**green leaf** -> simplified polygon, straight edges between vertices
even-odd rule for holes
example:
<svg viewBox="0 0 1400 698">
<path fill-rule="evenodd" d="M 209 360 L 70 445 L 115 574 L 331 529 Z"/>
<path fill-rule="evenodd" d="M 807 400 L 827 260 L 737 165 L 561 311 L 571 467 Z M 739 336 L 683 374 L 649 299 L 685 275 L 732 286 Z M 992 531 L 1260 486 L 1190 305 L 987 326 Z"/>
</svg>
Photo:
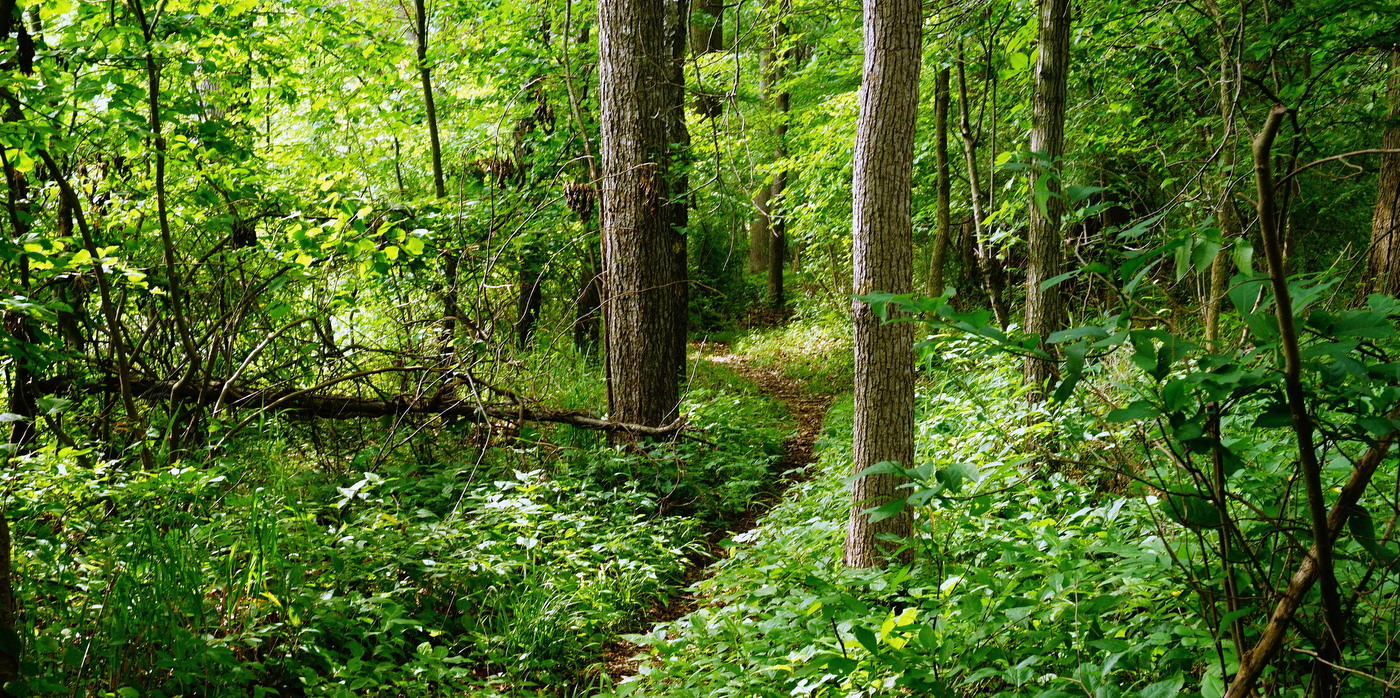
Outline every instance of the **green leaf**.
<svg viewBox="0 0 1400 698">
<path fill-rule="evenodd" d="M 1113 410 L 1107 415 L 1107 420 L 1111 422 L 1126 422 L 1146 420 L 1157 416 L 1161 414 L 1160 410 L 1153 404 L 1145 400 L 1135 400 L 1126 407 Z"/>
<path fill-rule="evenodd" d="M 1074 389 L 1082 377 L 1088 346 L 1085 342 L 1069 346 L 1065 351 L 1066 360 L 1062 373 L 1062 378 L 1052 398 L 1055 402 L 1060 403 L 1067 401 L 1072 394 Z"/>
<path fill-rule="evenodd" d="M 1217 528 L 1222 525 L 1218 510 L 1210 503 L 1199 497 L 1174 494 L 1166 497 L 1163 501 L 1163 507 L 1170 518 L 1181 524 L 1193 528 L 1197 527 L 1210 529 Z"/>
<path fill-rule="evenodd" d="M 873 524 L 896 516 L 904 510 L 907 504 L 907 499 L 901 497 L 874 508 L 865 510 L 868 515 L 869 523 Z"/>
<path fill-rule="evenodd" d="M 1154 683 L 1144 688 L 1139 694 L 1139 698 L 1172 698 L 1179 694 L 1184 684 L 1184 678 L 1179 673 L 1172 678 Z"/>
<path fill-rule="evenodd" d="M 907 475 L 907 470 L 901 466 L 898 462 L 892 461 L 881 461 L 845 479 L 845 484 L 850 484 L 860 479 L 873 475 L 890 474 Z"/>
<path fill-rule="evenodd" d="M 952 492 L 958 492 L 965 481 L 971 480 L 975 481 L 979 475 L 979 471 L 976 465 L 965 463 L 956 463 L 937 471 L 935 478 L 943 487 Z"/>
<path fill-rule="evenodd" d="M 1108 331 L 1102 327 L 1096 326 L 1082 326 L 1054 332 L 1050 334 L 1046 341 L 1051 344 L 1061 343 L 1070 340 L 1086 337 L 1101 338 L 1105 338 L 1109 336 Z"/>
<path fill-rule="evenodd" d="M 872 654 L 879 655 L 879 648 L 877 639 L 873 632 L 867 628 L 860 626 L 856 626 L 851 629 L 851 633 L 862 646 Z"/>
</svg>

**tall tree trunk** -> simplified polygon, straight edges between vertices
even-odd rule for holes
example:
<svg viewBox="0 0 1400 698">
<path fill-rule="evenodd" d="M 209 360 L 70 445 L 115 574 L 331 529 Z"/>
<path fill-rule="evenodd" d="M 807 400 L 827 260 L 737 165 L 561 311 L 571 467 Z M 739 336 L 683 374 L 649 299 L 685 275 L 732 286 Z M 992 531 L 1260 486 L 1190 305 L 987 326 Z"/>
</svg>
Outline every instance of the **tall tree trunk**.
<svg viewBox="0 0 1400 698">
<path fill-rule="evenodd" d="M 602 203 L 609 392 L 611 418 L 655 427 L 675 418 L 678 401 L 678 379 L 683 366 L 685 316 L 682 302 L 685 297 L 684 237 L 674 224 L 684 218 L 684 184 L 675 177 L 679 172 L 675 149 L 676 121 L 683 123 L 680 86 L 674 85 L 680 69 L 674 54 L 676 23 L 680 24 L 680 43 L 684 43 L 684 24 L 668 17 L 667 0 L 601 0 L 599 7 L 599 42 Z"/>
<path fill-rule="evenodd" d="M 983 198 L 976 152 L 976 138 L 972 132 L 969 113 L 970 109 L 965 70 L 965 60 L 960 48 L 957 66 L 959 90 L 959 111 L 960 131 L 969 184 L 969 195 L 973 212 L 973 229 L 976 255 L 989 303 L 999 326 L 1004 329 L 1010 324 L 1010 312 L 1005 299 L 1005 277 L 999 261 L 992 252 L 988 236 L 983 227 L 984 215 Z"/>
<path fill-rule="evenodd" d="M 935 84 L 935 118 L 936 180 L 936 232 L 931 248 L 926 292 L 931 296 L 941 294 L 944 289 L 944 271 L 949 243 L 951 238 L 950 207 L 950 175 L 949 168 L 947 122 L 948 118 L 950 70 L 946 67 L 938 72 Z"/>
<path fill-rule="evenodd" d="M 1392 295 L 1400 295 L 1400 153 L 1389 152 L 1382 154 L 1377 196 L 1372 225 L 1369 260 L 1369 287 L 1372 291 Z M 1382 149 L 1400 150 L 1400 46 L 1392 46 L 1390 60 L 1390 75 L 1388 83 L 1389 123 L 1383 137 Z"/>
<path fill-rule="evenodd" d="M 769 234 L 770 238 L 767 272 L 769 298 L 773 308 L 782 312 L 786 306 L 784 287 L 784 268 L 787 256 L 787 240 L 786 233 L 787 211 L 785 196 L 790 172 L 784 168 L 775 173 L 768 201 Z M 790 110 L 790 93 L 779 86 L 773 101 L 778 120 L 774 130 L 775 149 L 774 161 L 784 161 L 788 156 L 788 118 Z M 775 49 L 783 47 L 787 39 L 788 29 L 785 20 L 786 16 L 791 10 L 791 0 L 782 0 L 779 7 L 780 14 L 775 23 L 772 35 Z M 791 52 L 783 48 L 780 59 L 771 64 L 772 75 L 769 83 L 774 86 L 781 85 L 785 77 L 784 72 L 791 58 Z"/>
<path fill-rule="evenodd" d="M 430 67 L 427 56 L 429 43 L 426 4 L 426 0 L 414 0 L 413 33 L 415 44 L 415 50 L 429 136 L 434 195 L 438 199 L 445 199 L 447 195 L 443 171 L 440 138 Z M 442 334 L 442 353 L 449 358 L 455 351 L 455 341 L 461 310 L 457 297 L 460 268 L 460 256 L 451 244 L 441 254 L 443 281 L 438 293 L 443 307 Z M 398 160 L 398 142 L 395 138 L 395 166 L 401 191 L 403 187 Z"/>
<path fill-rule="evenodd" d="M 1060 291 L 1057 287 L 1041 288 L 1043 283 L 1062 273 L 1061 204 L 1057 196 L 1060 190 L 1057 173 L 1062 155 L 1069 55 L 1070 0 L 1039 0 L 1039 44 L 1030 149 L 1042 165 L 1032 168 L 1025 315 L 1025 329 L 1040 337 L 1042 350 L 1053 350 L 1043 341 L 1063 326 L 1064 310 Z M 1040 392 L 1056 372 L 1055 362 L 1029 357 L 1025 363 L 1025 377 L 1033 387 L 1032 395 L 1043 397 Z M 1042 206 L 1037 203 L 1036 189 L 1043 187 L 1051 193 Z"/>
<path fill-rule="evenodd" d="M 853 165 L 853 233 L 854 291 L 858 296 L 873 292 L 908 293 L 912 291 L 912 235 L 911 202 L 913 141 L 917 112 L 922 29 L 922 4 L 916 0 L 865 0 L 864 7 L 865 59 Z M 903 322 L 884 323 L 865 302 L 853 302 L 855 357 L 853 453 L 857 474 L 883 461 L 913 467 L 914 378 L 913 323 Z M 897 489 L 903 479 L 893 474 L 873 474 L 857 479 L 852 486 L 852 507 L 845 545 L 845 563 L 853 567 L 870 567 L 885 563 L 895 551 L 895 545 L 877 538 L 882 534 L 909 535 L 912 520 L 907 509 L 874 523 L 864 511 L 889 503 L 905 494 Z"/>
</svg>

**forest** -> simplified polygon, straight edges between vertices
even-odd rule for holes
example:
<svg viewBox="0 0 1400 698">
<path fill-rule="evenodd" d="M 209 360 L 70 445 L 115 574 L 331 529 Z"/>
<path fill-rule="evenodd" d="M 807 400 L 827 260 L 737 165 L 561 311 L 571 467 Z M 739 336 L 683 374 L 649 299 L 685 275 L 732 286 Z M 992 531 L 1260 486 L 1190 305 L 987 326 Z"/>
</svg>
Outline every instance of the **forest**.
<svg viewBox="0 0 1400 698">
<path fill-rule="evenodd" d="M 0 697 L 820 697 L 1247 698 L 1400 696 L 1400 83 L 1400 6 L 1380 0 L 0 0 Z"/>
</svg>

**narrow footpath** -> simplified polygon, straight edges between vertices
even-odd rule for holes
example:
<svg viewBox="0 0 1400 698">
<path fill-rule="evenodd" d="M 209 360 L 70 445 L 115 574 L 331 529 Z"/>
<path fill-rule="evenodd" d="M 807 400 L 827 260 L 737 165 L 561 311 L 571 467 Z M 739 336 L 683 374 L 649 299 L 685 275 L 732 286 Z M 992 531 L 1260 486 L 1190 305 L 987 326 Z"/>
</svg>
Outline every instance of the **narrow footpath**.
<svg viewBox="0 0 1400 698">
<path fill-rule="evenodd" d="M 731 352 L 727 344 L 702 345 L 702 360 L 723 364 L 760 388 L 762 392 L 782 403 L 794 420 L 798 432 L 783 443 L 783 456 L 771 467 L 769 483 L 743 514 L 729 521 L 719 522 L 709 537 L 708 554 L 698 554 L 692 558 L 681 585 L 682 589 L 667 605 L 654 607 L 637 625 L 647 630 L 659 623 L 674 621 L 695 610 L 700 602 L 689 590 L 694 583 L 711 575 L 711 567 L 725 557 L 725 549 L 718 544 L 723 540 L 754 529 L 763 515 L 780 502 L 792 485 L 810 477 L 807 468 L 816 461 L 815 443 L 821 432 L 822 423 L 833 396 L 808 393 L 798 382 L 784 376 L 780 368 L 762 368 L 755 366 L 743 355 Z M 606 671 L 615 683 L 635 674 L 640 662 L 634 659 L 642 649 L 633 643 L 619 639 L 603 647 Z"/>
</svg>

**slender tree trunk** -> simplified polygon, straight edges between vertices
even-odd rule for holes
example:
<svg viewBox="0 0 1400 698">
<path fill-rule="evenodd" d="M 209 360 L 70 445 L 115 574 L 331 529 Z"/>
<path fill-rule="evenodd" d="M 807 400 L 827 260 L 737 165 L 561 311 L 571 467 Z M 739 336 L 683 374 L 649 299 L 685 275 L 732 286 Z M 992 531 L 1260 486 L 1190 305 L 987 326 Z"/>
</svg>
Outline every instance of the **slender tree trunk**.
<svg viewBox="0 0 1400 698">
<path fill-rule="evenodd" d="M 429 135 L 435 196 L 440 199 L 447 197 L 442 164 L 442 157 L 437 117 L 431 77 L 431 68 L 427 60 L 428 42 L 428 35 L 425 0 L 414 0 L 415 47 Z"/>
<path fill-rule="evenodd" d="M 999 326 L 1004 329 L 1010 325 L 1010 312 L 1005 299 L 1005 277 L 999 261 L 992 252 L 987 234 L 983 228 L 984 215 L 983 198 L 976 152 L 976 140 L 971 128 L 964 58 L 960 49 L 957 66 L 959 93 L 960 131 L 969 184 L 969 195 L 973 211 L 973 229 L 976 254 L 989 303 Z"/>
<path fill-rule="evenodd" d="M 14 594 L 12 580 L 12 542 L 6 513 L 0 508 L 0 696 L 8 696 L 12 694 L 4 690 L 4 685 L 19 678 L 19 672 L 21 656 L 21 641 L 16 629 L 17 604 Z"/>
<path fill-rule="evenodd" d="M 926 294 L 932 296 L 941 294 L 945 288 L 944 275 L 948 247 L 951 237 L 950 208 L 950 177 L 947 124 L 948 118 L 950 69 L 944 68 L 938 72 L 935 84 L 935 118 L 936 182 L 936 230 L 929 259 Z"/>
<path fill-rule="evenodd" d="M 36 375 L 31 363 L 22 356 L 14 356 L 12 364 L 13 368 L 7 411 L 26 418 L 12 423 L 8 443 L 12 445 L 14 455 L 24 455 L 32 452 L 32 444 L 37 434 L 37 405 L 38 391 L 34 385 Z M 27 178 L 1 153 L 7 185 L 7 209 L 14 240 L 24 240 L 30 232 L 33 213 L 29 200 L 29 188 Z M 8 41 L 12 33 L 17 35 L 17 44 L 30 43 L 32 61 L 32 47 L 19 10 L 14 2 L 0 3 L 0 16 L 4 21 L 2 37 Z M 16 311 L 5 311 L 3 315 L 3 329 L 22 345 L 33 342 L 28 317 Z M 18 260 L 20 286 L 28 295 L 30 284 L 28 257 L 20 256 Z M 4 123 L 18 123 L 24 119 L 17 105 L 9 105 L 5 110 L 3 119 Z M 5 666 L 0 657 L 0 686 L 3 686 Z M 8 573 L 0 579 L 0 587 L 8 587 Z M 0 632 L 9 627 L 0 617 Z M 0 554 L 8 554 L 8 541 Z"/>
<path fill-rule="evenodd" d="M 1219 57 L 1219 76 L 1218 107 L 1223 127 L 1223 147 L 1221 153 L 1218 199 L 1216 203 L 1216 216 L 1222 242 L 1221 250 L 1210 266 L 1209 288 L 1205 316 L 1205 333 L 1207 344 L 1215 351 L 1221 351 L 1219 332 L 1219 320 L 1227 293 L 1231 267 L 1231 257 L 1227 251 L 1240 236 L 1241 228 L 1233 197 L 1233 185 L 1236 161 L 1235 137 L 1236 131 L 1235 68 L 1222 12 L 1214 1 L 1207 4 L 1216 25 Z"/>
<path fill-rule="evenodd" d="M 1400 153 L 1382 153 L 1377 196 L 1372 225 L 1369 258 L 1369 288 L 1374 292 L 1400 296 Z M 1400 46 L 1393 46 L 1390 53 L 1390 73 L 1387 92 L 1389 103 L 1389 124 L 1383 136 L 1382 149 L 1400 150 Z"/>
<path fill-rule="evenodd" d="M 667 0 L 601 0 L 599 7 L 599 52 L 601 120 L 602 223 L 611 418 L 655 427 L 675 418 L 678 401 L 678 379 L 683 366 L 685 316 L 682 302 L 685 296 L 684 237 L 674 224 L 684 216 L 684 185 L 676 178 L 675 122 L 684 120 L 678 98 L 683 93 L 674 83 L 680 72 L 673 51 L 677 22 L 684 42 L 684 24 L 668 18 Z"/>
<path fill-rule="evenodd" d="M 755 215 L 749 224 L 749 254 L 748 261 L 749 271 L 755 273 L 764 272 L 768 267 L 771 253 L 770 232 L 771 219 L 770 200 L 773 182 L 766 180 L 753 192 L 752 203 Z"/>
<path fill-rule="evenodd" d="M 590 234 L 586 237 L 585 250 L 581 263 L 580 283 L 575 304 L 574 341 L 576 350 L 588 357 L 590 361 L 596 359 L 601 336 L 600 323 L 602 312 L 602 274 L 599 262 L 600 240 L 594 236 L 591 226 L 598 206 L 600 177 L 597 162 L 592 149 L 591 131 L 585 118 L 586 108 L 581 102 L 580 91 L 586 96 L 586 89 L 580 90 L 575 87 L 575 77 L 569 52 L 569 38 L 572 28 L 572 0 L 567 0 L 565 6 L 565 40 L 561 42 L 561 52 L 565 70 L 564 78 L 574 125 L 585 156 L 588 178 L 586 183 L 572 183 L 565 186 L 566 201 Z M 584 23 L 575 40 L 578 45 L 585 46 L 591 42 L 588 26 Z"/>
<path fill-rule="evenodd" d="M 600 273 L 598 267 L 597 257 L 590 246 L 583 260 L 581 283 L 575 307 L 574 346 L 577 351 L 591 358 L 597 355 L 599 343 L 599 317 L 601 301 L 600 286 Z"/>
<path fill-rule="evenodd" d="M 1327 506 L 1321 483 L 1321 468 L 1314 441 L 1314 428 L 1301 378 L 1302 362 L 1289 291 L 1284 271 L 1283 244 L 1277 222 L 1277 210 L 1275 206 L 1275 186 L 1270 164 L 1272 146 L 1287 109 L 1275 105 L 1252 147 L 1258 194 L 1257 206 L 1261 239 L 1268 262 L 1283 355 L 1286 396 L 1299 452 L 1299 466 L 1304 484 L 1317 561 L 1319 584 L 1324 613 L 1324 626 L 1319 638 L 1319 660 L 1313 664 L 1313 695 L 1334 696 L 1337 687 L 1333 681 L 1332 664 L 1339 660 L 1345 631 L 1345 622 L 1333 566 L 1332 545 Z"/>
<path fill-rule="evenodd" d="M 773 190 L 773 183 L 765 178 L 754 192 L 752 199 L 755 215 L 749 226 L 749 249 L 748 266 L 751 273 L 763 272 L 769 268 L 772 249 L 770 238 L 771 208 L 770 198 Z M 771 86 L 770 81 L 772 66 L 775 61 L 771 44 L 763 46 L 759 55 L 759 87 L 761 99 L 767 100 Z"/>
<path fill-rule="evenodd" d="M 864 5 L 865 59 L 853 165 L 853 228 L 854 290 L 858 296 L 873 292 L 908 293 L 912 291 L 912 235 L 911 202 L 913 141 L 917 113 L 922 30 L 922 4 L 916 0 L 866 0 Z M 857 474 L 883 461 L 913 467 L 914 376 L 913 323 L 904 322 L 883 323 L 866 303 L 853 302 L 855 350 L 854 467 Z M 896 545 L 879 539 L 880 534 L 909 535 L 912 518 L 907 510 L 874 523 L 864 511 L 889 503 L 905 494 L 897 488 L 903 479 L 893 474 L 874 474 L 857 479 L 852 486 L 852 507 L 845 547 L 845 564 L 856 567 L 873 567 L 890 560 Z"/>
<path fill-rule="evenodd" d="M 787 238 L 786 234 L 787 212 L 785 193 L 788 185 L 789 171 L 784 168 L 775 173 L 768 201 L 769 234 L 770 238 L 767 271 L 769 300 L 775 310 L 783 311 L 786 306 L 784 287 L 784 270 L 787 257 Z M 790 110 L 790 92 L 778 86 L 774 101 L 774 107 L 778 120 L 774 130 L 775 147 L 774 156 L 775 161 L 784 161 L 788 156 L 788 117 Z M 786 16 L 791 10 L 791 0 L 782 0 L 779 10 L 780 14 L 773 28 L 773 43 L 775 48 L 783 47 L 787 39 L 788 30 L 785 20 Z M 780 59 L 772 62 L 770 84 L 774 86 L 781 85 L 785 77 L 784 72 L 791 58 L 790 51 L 784 49 Z"/>
<path fill-rule="evenodd" d="M 146 16 L 142 0 L 131 0 L 130 5 L 139 23 L 145 44 L 144 59 L 148 89 L 149 125 L 153 143 L 155 168 L 154 181 L 158 224 L 163 253 L 164 270 L 167 277 L 169 307 L 177 335 L 185 353 L 185 367 L 174 387 L 178 388 L 199 374 L 201 361 L 185 311 L 185 301 L 175 247 L 169 220 L 166 181 L 166 142 L 162 131 L 161 84 L 161 71 L 155 55 L 155 39 L 156 25 Z M 172 459 L 183 453 L 175 424 L 178 416 L 184 416 L 176 407 L 173 397 L 168 401 L 166 436 L 166 449 Z"/>
<path fill-rule="evenodd" d="M 523 350 L 528 348 L 533 338 L 538 322 L 543 300 L 541 290 L 543 283 L 542 270 L 546 261 L 537 244 L 526 245 L 519 263 L 517 316 L 516 331 L 518 348 Z"/>
<path fill-rule="evenodd" d="M 1041 348 L 1049 352 L 1053 349 L 1043 341 L 1063 326 L 1065 311 L 1058 287 L 1041 288 L 1043 283 L 1062 272 L 1061 204 L 1057 197 L 1060 190 L 1057 173 L 1062 155 L 1069 55 L 1070 0 L 1039 0 L 1039 57 L 1037 63 L 1030 150 L 1042 164 L 1032 169 L 1026 292 L 1025 329 L 1041 338 Z M 1055 362 L 1029 357 L 1025 363 L 1025 375 L 1037 398 L 1056 371 Z M 1045 188 L 1050 194 L 1043 207 L 1036 202 L 1036 189 Z"/>
</svg>

